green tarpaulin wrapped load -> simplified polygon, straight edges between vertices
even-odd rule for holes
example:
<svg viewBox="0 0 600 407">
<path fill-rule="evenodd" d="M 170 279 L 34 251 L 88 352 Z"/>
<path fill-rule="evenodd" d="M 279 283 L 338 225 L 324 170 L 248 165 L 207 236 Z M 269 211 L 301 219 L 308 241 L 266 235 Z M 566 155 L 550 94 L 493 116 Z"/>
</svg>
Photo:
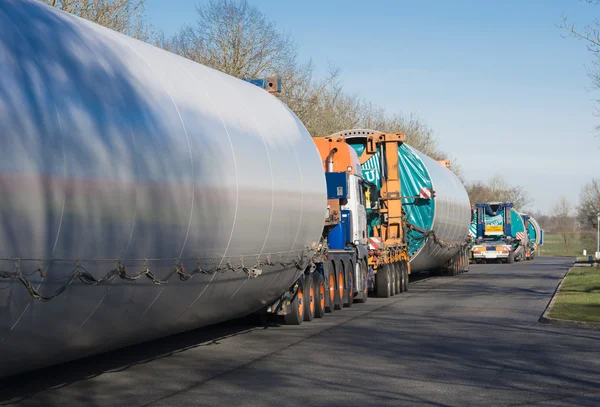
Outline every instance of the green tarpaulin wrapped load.
<svg viewBox="0 0 600 407">
<path fill-rule="evenodd" d="M 406 144 L 402 144 L 398 152 L 400 163 L 400 177 L 403 197 L 411 197 L 403 199 L 403 207 L 406 213 L 408 222 L 416 228 L 407 232 L 407 241 L 411 258 L 411 270 L 415 272 L 433 269 L 444 265 L 459 251 L 458 246 L 466 242 L 471 219 L 470 204 L 466 190 L 456 175 L 446 167 L 424 154 Z M 361 129 L 341 132 L 334 135 L 344 135 L 346 140 L 356 151 L 360 158 L 364 150 L 367 134 L 381 134 L 381 132 Z M 381 156 L 378 152 L 362 165 L 363 177 L 380 188 Z M 436 196 L 430 199 L 416 198 L 422 191 L 426 194 L 434 190 Z"/>
</svg>

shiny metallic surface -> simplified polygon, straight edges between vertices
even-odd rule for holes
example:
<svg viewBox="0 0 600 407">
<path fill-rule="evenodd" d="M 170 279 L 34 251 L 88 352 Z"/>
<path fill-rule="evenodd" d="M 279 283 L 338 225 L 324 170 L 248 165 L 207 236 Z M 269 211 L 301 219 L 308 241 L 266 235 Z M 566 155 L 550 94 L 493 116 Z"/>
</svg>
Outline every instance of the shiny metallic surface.
<svg viewBox="0 0 600 407">
<path fill-rule="evenodd" d="M 431 158 L 415 149 L 411 148 L 419 157 L 427 168 L 435 193 L 435 208 L 432 229 L 435 233 L 438 240 L 450 245 L 442 246 L 436 243 L 432 238 L 428 238 L 426 242 L 411 260 L 411 269 L 415 271 L 429 270 L 443 265 L 453 257 L 459 250 L 456 245 L 464 243 L 468 236 L 471 219 L 470 201 L 465 187 L 456 175 L 450 170 Z"/>
<path fill-rule="evenodd" d="M 0 377 L 164 336 L 254 312 L 279 297 L 302 272 L 293 264 L 304 262 L 320 238 L 326 204 L 325 180 L 319 155 L 309 135 L 297 117 L 275 97 L 253 85 L 33 1 L 3 0 L 0 4 L 0 257 L 0 270 L 20 273 L 43 295 L 49 296 L 62 285 L 73 270 L 84 268 L 97 279 L 116 267 L 119 258 L 132 275 L 146 268 L 162 279 L 179 263 L 190 273 L 199 266 L 205 271 L 184 282 L 174 274 L 166 285 L 157 285 L 144 276 L 133 283 L 117 277 L 103 285 L 87 285 L 77 280 L 59 296 L 45 303 L 34 299 L 18 280 L 0 279 Z M 254 279 L 244 271 L 255 267 L 263 273 Z"/>
<path fill-rule="evenodd" d="M 464 244 L 468 236 L 471 219 L 470 201 L 465 187 L 456 175 L 450 170 L 428 156 L 411 147 L 410 147 L 418 156 L 425 166 L 435 192 L 435 202 L 432 229 L 435 233 L 438 240 L 448 244 L 443 246 L 438 244 L 430 236 L 411 259 L 411 271 L 416 272 L 429 270 L 445 265 L 458 251 L 457 245 Z M 381 131 L 366 129 L 352 129 L 336 133 L 331 136 L 342 136 L 349 140 L 359 138 L 365 138 L 370 134 L 382 134 Z M 411 210 L 412 206 L 405 206 L 405 210 Z"/>
<path fill-rule="evenodd" d="M 534 243 L 539 245 L 541 238 L 541 229 L 538 223 L 535 218 L 531 217 L 529 219 L 529 223 L 531 224 L 535 231 L 535 236 Z"/>
</svg>

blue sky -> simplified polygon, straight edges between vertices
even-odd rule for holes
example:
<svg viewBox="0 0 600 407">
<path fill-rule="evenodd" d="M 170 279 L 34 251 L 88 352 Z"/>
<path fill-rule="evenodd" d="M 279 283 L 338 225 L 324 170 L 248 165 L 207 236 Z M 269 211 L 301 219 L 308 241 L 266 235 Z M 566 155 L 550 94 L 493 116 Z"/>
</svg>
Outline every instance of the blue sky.
<svg viewBox="0 0 600 407">
<path fill-rule="evenodd" d="M 577 205 L 581 185 L 595 177 L 600 178 L 600 137 L 596 137 L 595 125 L 600 124 L 600 117 L 594 117 L 594 99 L 600 97 L 592 91 L 585 69 L 591 67 L 592 57 L 582 42 L 563 37 L 565 33 L 557 27 L 564 12 L 572 21 L 582 24 L 591 22 L 594 16 L 600 16 L 600 6 L 591 6 L 577 0 L 509 0 L 451 1 L 437 0 L 305 1 L 248 0 L 297 41 L 301 60 L 312 59 L 319 70 L 324 73 L 330 63 L 341 68 L 341 78 L 346 90 L 379 104 L 390 112 L 417 113 L 434 129 L 442 149 L 455 157 L 468 181 L 485 180 L 500 174 L 511 184 L 524 186 L 536 201 L 530 208 L 548 212 L 563 194 Z M 204 0 L 147 0 L 146 11 L 153 24 L 168 34 L 175 33 L 182 25 L 195 23 L 195 4 L 202 4 Z"/>
</svg>

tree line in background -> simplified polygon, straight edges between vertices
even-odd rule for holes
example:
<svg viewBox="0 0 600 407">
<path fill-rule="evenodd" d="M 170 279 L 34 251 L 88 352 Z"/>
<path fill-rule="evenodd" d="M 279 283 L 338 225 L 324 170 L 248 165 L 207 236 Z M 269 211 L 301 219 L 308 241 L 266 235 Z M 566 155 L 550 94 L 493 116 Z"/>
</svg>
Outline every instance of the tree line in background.
<svg viewBox="0 0 600 407">
<path fill-rule="evenodd" d="M 573 204 L 568 198 L 563 196 L 559 200 L 552 208 L 550 214 L 536 213 L 532 214 L 547 234 L 557 234 L 560 238 L 561 243 L 566 252 L 571 252 L 575 249 L 587 248 L 593 254 L 596 248 L 597 240 L 598 215 L 600 214 L 600 179 L 593 179 L 581 188 L 578 205 Z"/>
<path fill-rule="evenodd" d="M 388 114 L 384 108 L 344 90 L 338 68 L 330 67 L 328 74 L 323 77 L 317 77 L 312 61 L 299 61 L 297 44 L 289 35 L 281 31 L 257 8 L 244 0 L 211 0 L 196 8 L 196 24 L 183 26 L 175 35 L 166 36 L 150 24 L 145 14 L 145 0 L 38 0 L 48 4 L 149 43 L 197 62 L 239 78 L 258 78 L 270 76 L 281 77 L 283 90 L 280 99 L 298 116 L 312 136 L 326 136 L 341 130 L 356 128 L 374 129 L 386 132 L 403 132 L 406 136 L 408 144 L 437 160 L 450 159 L 447 153 L 441 150 L 433 130 L 416 114 Z M 452 161 L 451 168 L 465 185 L 472 203 L 495 201 L 513 202 L 516 208 L 523 210 L 533 201 L 522 187 L 509 185 L 500 177 L 495 177 L 486 183 L 479 181 L 470 184 L 462 177 L 459 165 Z"/>
</svg>

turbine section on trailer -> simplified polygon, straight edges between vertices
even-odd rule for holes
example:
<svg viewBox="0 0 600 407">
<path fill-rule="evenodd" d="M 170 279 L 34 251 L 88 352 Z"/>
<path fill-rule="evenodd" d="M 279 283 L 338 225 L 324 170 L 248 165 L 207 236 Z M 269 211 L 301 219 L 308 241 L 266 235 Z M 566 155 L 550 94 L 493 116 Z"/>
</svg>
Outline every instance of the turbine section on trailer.
<svg viewBox="0 0 600 407">
<path fill-rule="evenodd" d="M 442 268 L 446 268 L 454 272 L 459 272 L 465 269 L 468 264 L 467 248 L 468 234 L 471 218 L 470 203 L 466 190 L 456 175 L 447 168 L 447 163 L 440 163 L 402 142 L 397 148 L 399 177 L 401 187 L 399 191 L 406 223 L 406 240 L 410 257 L 411 272 L 416 272 Z M 356 129 L 335 133 L 344 136 L 347 142 L 354 147 L 361 161 L 365 180 L 374 184 L 379 188 L 382 170 L 382 157 L 380 152 L 368 157 L 365 152 L 369 135 L 384 134 L 376 130 Z"/>
<path fill-rule="evenodd" d="M 0 3 L 0 188 L 2 199 L 0 211 L 0 279 L 11 287 L 0 291 L 0 376 L 58 363 L 252 313 L 271 303 L 293 284 L 311 260 L 322 233 L 326 196 L 325 178 L 318 153 L 305 127 L 283 103 L 256 86 L 32 0 L 5 0 Z"/>
</svg>

